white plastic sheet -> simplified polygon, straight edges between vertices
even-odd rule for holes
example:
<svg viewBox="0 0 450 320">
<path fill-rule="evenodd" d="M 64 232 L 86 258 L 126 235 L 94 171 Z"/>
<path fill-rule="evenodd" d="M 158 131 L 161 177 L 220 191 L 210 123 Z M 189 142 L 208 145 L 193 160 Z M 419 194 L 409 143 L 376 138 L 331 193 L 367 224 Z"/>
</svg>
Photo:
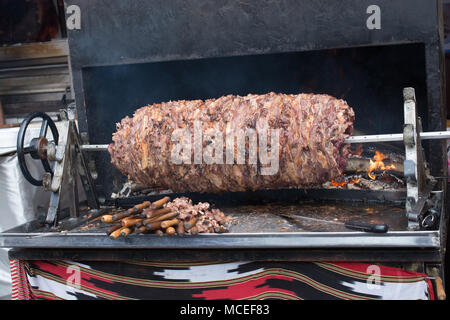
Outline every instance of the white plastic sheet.
<svg viewBox="0 0 450 320">
<path fill-rule="evenodd" d="M 35 215 L 38 207 L 42 207 L 46 212 L 47 210 L 50 197 L 50 193 L 45 191 L 42 187 L 37 187 L 30 184 L 24 177 L 20 169 L 16 153 L 17 136 L 19 128 L 12 128 L 0 129 L 0 232 L 7 230 L 35 219 Z M 8 255 L 7 253 L 8 249 L 0 248 L 0 297 L 11 294 L 11 284 Z M 29 171 L 34 178 L 40 180 L 44 171 L 41 161 L 32 159 L 29 154 L 24 157 Z M 24 146 L 28 146 L 32 138 L 39 136 L 41 122 L 34 122 L 29 125 L 24 141 Z M 60 202 L 60 207 L 64 208 L 68 207 L 68 199 L 64 190 L 68 187 L 64 185 Z M 82 201 L 86 199 L 79 178 L 78 183 L 79 200 Z M 47 139 L 52 140 L 51 130 L 47 130 Z M 57 129 L 61 132 L 61 122 L 56 122 Z"/>
<path fill-rule="evenodd" d="M 20 169 L 16 154 L 9 156 L 0 156 L 0 232 L 4 231 L 34 219 L 37 206 L 47 207 L 49 199 L 49 194 L 44 191 L 42 187 L 36 187 L 30 184 L 23 176 Z M 9 249 L 0 248 L 0 297 L 10 294 L 11 284 L 7 251 Z M 39 161 L 31 160 L 27 155 L 26 160 L 30 173 L 35 177 L 41 176 L 43 172 L 42 166 Z"/>
<path fill-rule="evenodd" d="M 36 187 L 30 184 L 22 175 L 15 152 L 19 127 L 0 129 L 0 232 L 7 230 L 34 219 L 37 206 L 48 207 L 49 193 L 44 191 L 42 187 Z M 9 262 L 7 253 L 8 249 L 0 248 L 0 297 L 4 296 L 9 294 L 11 285 L 10 280 Z M 39 180 L 42 175 L 43 171 L 42 164 L 38 161 L 31 159 L 29 155 L 24 157 L 28 168 L 32 176 Z M 31 139 L 40 135 L 39 134 L 41 122 L 33 122 L 28 127 L 24 142 L 24 146 L 28 146 Z M 48 130 L 47 139 L 53 139 L 49 130 Z M 58 129 L 60 129 L 59 123 L 56 123 Z"/>
</svg>

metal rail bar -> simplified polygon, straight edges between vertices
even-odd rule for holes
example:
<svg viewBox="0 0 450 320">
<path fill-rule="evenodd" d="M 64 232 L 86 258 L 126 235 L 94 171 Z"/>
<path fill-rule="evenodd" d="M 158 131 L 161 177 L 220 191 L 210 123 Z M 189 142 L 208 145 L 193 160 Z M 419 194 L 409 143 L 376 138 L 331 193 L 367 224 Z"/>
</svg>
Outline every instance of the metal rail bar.
<svg viewBox="0 0 450 320">
<path fill-rule="evenodd" d="M 252 233 L 204 234 L 194 236 L 176 237 L 152 235 L 131 235 L 126 238 L 120 238 L 116 240 L 112 240 L 103 233 L 88 232 L 84 233 L 56 233 L 10 233 L 6 232 L 0 234 L 0 247 L 43 248 L 124 248 L 159 249 L 232 249 L 269 248 L 386 248 L 439 248 L 439 231 L 394 231 L 383 234 L 375 234 L 360 232 L 312 232 L 272 233 Z"/>
<path fill-rule="evenodd" d="M 384 134 L 376 135 L 356 136 L 352 136 L 345 140 L 346 143 L 360 143 L 383 142 L 390 142 L 403 141 L 403 132 L 398 134 Z M 420 136 L 422 140 L 443 139 L 450 139 L 450 131 L 437 131 L 435 132 L 420 132 Z"/>
<path fill-rule="evenodd" d="M 400 248 L 386 250 L 382 248 L 339 248 L 335 249 L 329 248 L 317 249 L 313 248 L 293 249 L 277 249 L 258 248 L 229 250 L 217 249 L 210 249 L 206 250 L 200 249 L 155 249 L 147 250 L 126 248 L 121 250 L 120 249 L 98 248 L 94 250 L 79 248 L 67 248 L 63 249 L 57 248 L 15 248 L 8 251 L 9 259 L 24 260 L 54 260 L 87 261 L 164 261 L 197 261 L 201 262 L 208 261 L 226 262 L 233 261 L 283 261 L 325 262 L 334 261 L 373 262 L 377 263 L 388 262 L 402 263 L 419 261 L 441 263 L 440 249 Z"/>
<path fill-rule="evenodd" d="M 356 136 L 352 136 L 345 140 L 345 143 L 353 144 L 356 143 L 363 143 L 386 142 L 394 142 L 403 141 L 403 136 L 402 132 L 397 134 L 384 134 L 374 135 Z M 450 139 L 450 131 L 438 131 L 434 132 L 424 132 L 420 133 L 421 140 L 446 139 Z M 108 147 L 108 144 L 92 144 L 88 145 L 81 145 L 82 150 L 87 151 L 106 151 Z"/>
<path fill-rule="evenodd" d="M 81 145 L 81 149 L 84 151 L 106 151 L 108 148 L 108 144 L 102 144 L 94 145 L 90 144 L 88 145 Z"/>
</svg>

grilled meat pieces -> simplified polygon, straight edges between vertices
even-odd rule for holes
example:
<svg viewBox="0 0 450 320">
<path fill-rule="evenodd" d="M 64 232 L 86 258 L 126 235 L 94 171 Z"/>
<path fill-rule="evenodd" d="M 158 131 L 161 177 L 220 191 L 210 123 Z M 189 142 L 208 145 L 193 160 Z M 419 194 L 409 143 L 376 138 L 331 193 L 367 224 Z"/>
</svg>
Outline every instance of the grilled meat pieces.
<svg viewBox="0 0 450 320">
<path fill-rule="evenodd" d="M 117 132 L 113 134 L 113 142 L 108 147 L 112 163 L 128 178 L 139 184 L 170 189 L 175 192 L 210 192 L 214 193 L 313 186 L 330 180 L 342 174 L 346 164 L 349 146 L 343 141 L 350 136 L 353 128 L 354 112 L 345 101 L 323 94 L 283 94 L 270 93 L 261 95 L 251 94 L 244 96 L 227 95 L 217 99 L 167 102 L 146 106 L 137 110 L 132 118 L 127 117 L 117 124 Z M 238 139 L 247 133 L 245 141 L 245 162 L 238 161 Z M 174 162 L 174 151 L 183 142 L 191 147 L 182 148 L 184 155 Z M 250 150 L 256 141 L 250 137 L 252 130 L 257 133 L 256 153 Z M 222 133 L 222 144 L 218 135 L 204 135 L 212 129 Z M 261 123 L 266 123 L 269 129 L 264 137 Z M 233 141 L 232 148 L 227 149 L 227 136 Z M 216 161 L 207 161 L 206 150 Z M 263 174 L 263 169 L 270 167 L 276 170 Z M 181 131 L 193 133 L 189 136 L 176 134 Z M 268 163 L 268 158 L 278 161 L 275 166 L 272 162 Z M 266 151 L 266 158 L 261 157 L 261 151 Z M 271 138 L 278 136 L 278 141 Z"/>
</svg>

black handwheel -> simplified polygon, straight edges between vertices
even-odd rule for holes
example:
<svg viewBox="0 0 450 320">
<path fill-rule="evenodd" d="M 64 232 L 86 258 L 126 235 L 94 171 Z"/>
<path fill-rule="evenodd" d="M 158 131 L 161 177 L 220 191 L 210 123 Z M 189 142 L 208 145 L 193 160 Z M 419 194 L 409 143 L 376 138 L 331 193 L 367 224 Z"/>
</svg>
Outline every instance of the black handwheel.
<svg viewBox="0 0 450 320">
<path fill-rule="evenodd" d="M 53 173 L 49 162 L 47 158 L 47 152 L 46 148 L 48 142 L 46 138 L 48 127 L 50 127 L 54 142 L 57 146 L 59 136 L 57 128 L 54 122 L 46 113 L 40 112 L 35 112 L 30 114 L 27 118 L 25 118 L 21 124 L 17 140 L 17 154 L 20 167 L 25 178 L 32 184 L 36 186 L 43 186 L 43 180 L 38 180 L 32 177 L 27 167 L 25 160 L 25 155 L 30 154 L 33 159 L 40 159 L 45 171 L 53 175 Z M 24 140 L 27 129 L 32 120 L 40 117 L 43 121 L 40 130 L 39 137 L 32 139 L 29 147 L 24 147 Z"/>
</svg>

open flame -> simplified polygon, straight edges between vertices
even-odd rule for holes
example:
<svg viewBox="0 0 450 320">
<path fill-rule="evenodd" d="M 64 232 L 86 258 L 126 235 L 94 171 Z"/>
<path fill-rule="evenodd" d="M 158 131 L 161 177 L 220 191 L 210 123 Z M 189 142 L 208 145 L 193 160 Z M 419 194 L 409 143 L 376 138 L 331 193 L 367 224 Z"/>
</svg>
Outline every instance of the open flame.
<svg viewBox="0 0 450 320">
<path fill-rule="evenodd" d="M 343 175 L 339 177 L 335 180 L 330 181 L 332 186 L 337 187 L 341 187 L 341 188 L 345 187 L 349 184 L 355 184 L 353 185 L 359 184 L 361 180 L 361 171 L 366 172 L 368 176 L 371 180 L 376 180 L 377 178 L 375 171 L 386 171 L 395 169 L 397 167 L 393 164 L 387 165 L 382 161 L 390 157 L 378 151 L 375 151 L 375 156 L 374 154 L 373 159 L 369 159 L 369 167 L 366 169 L 357 169 L 356 173 L 360 172 L 359 174 L 352 175 L 348 176 Z M 364 187 L 366 179 L 362 177 L 363 181 L 361 183 Z"/>
<path fill-rule="evenodd" d="M 395 169 L 395 165 L 391 165 L 385 166 L 383 160 L 387 158 L 388 157 L 384 154 L 378 151 L 377 150 L 373 158 L 376 161 L 370 160 L 370 165 L 367 171 L 367 173 L 370 179 L 375 180 L 376 176 L 373 172 L 373 171 L 378 170 L 383 170 L 383 171 Z"/>
</svg>

